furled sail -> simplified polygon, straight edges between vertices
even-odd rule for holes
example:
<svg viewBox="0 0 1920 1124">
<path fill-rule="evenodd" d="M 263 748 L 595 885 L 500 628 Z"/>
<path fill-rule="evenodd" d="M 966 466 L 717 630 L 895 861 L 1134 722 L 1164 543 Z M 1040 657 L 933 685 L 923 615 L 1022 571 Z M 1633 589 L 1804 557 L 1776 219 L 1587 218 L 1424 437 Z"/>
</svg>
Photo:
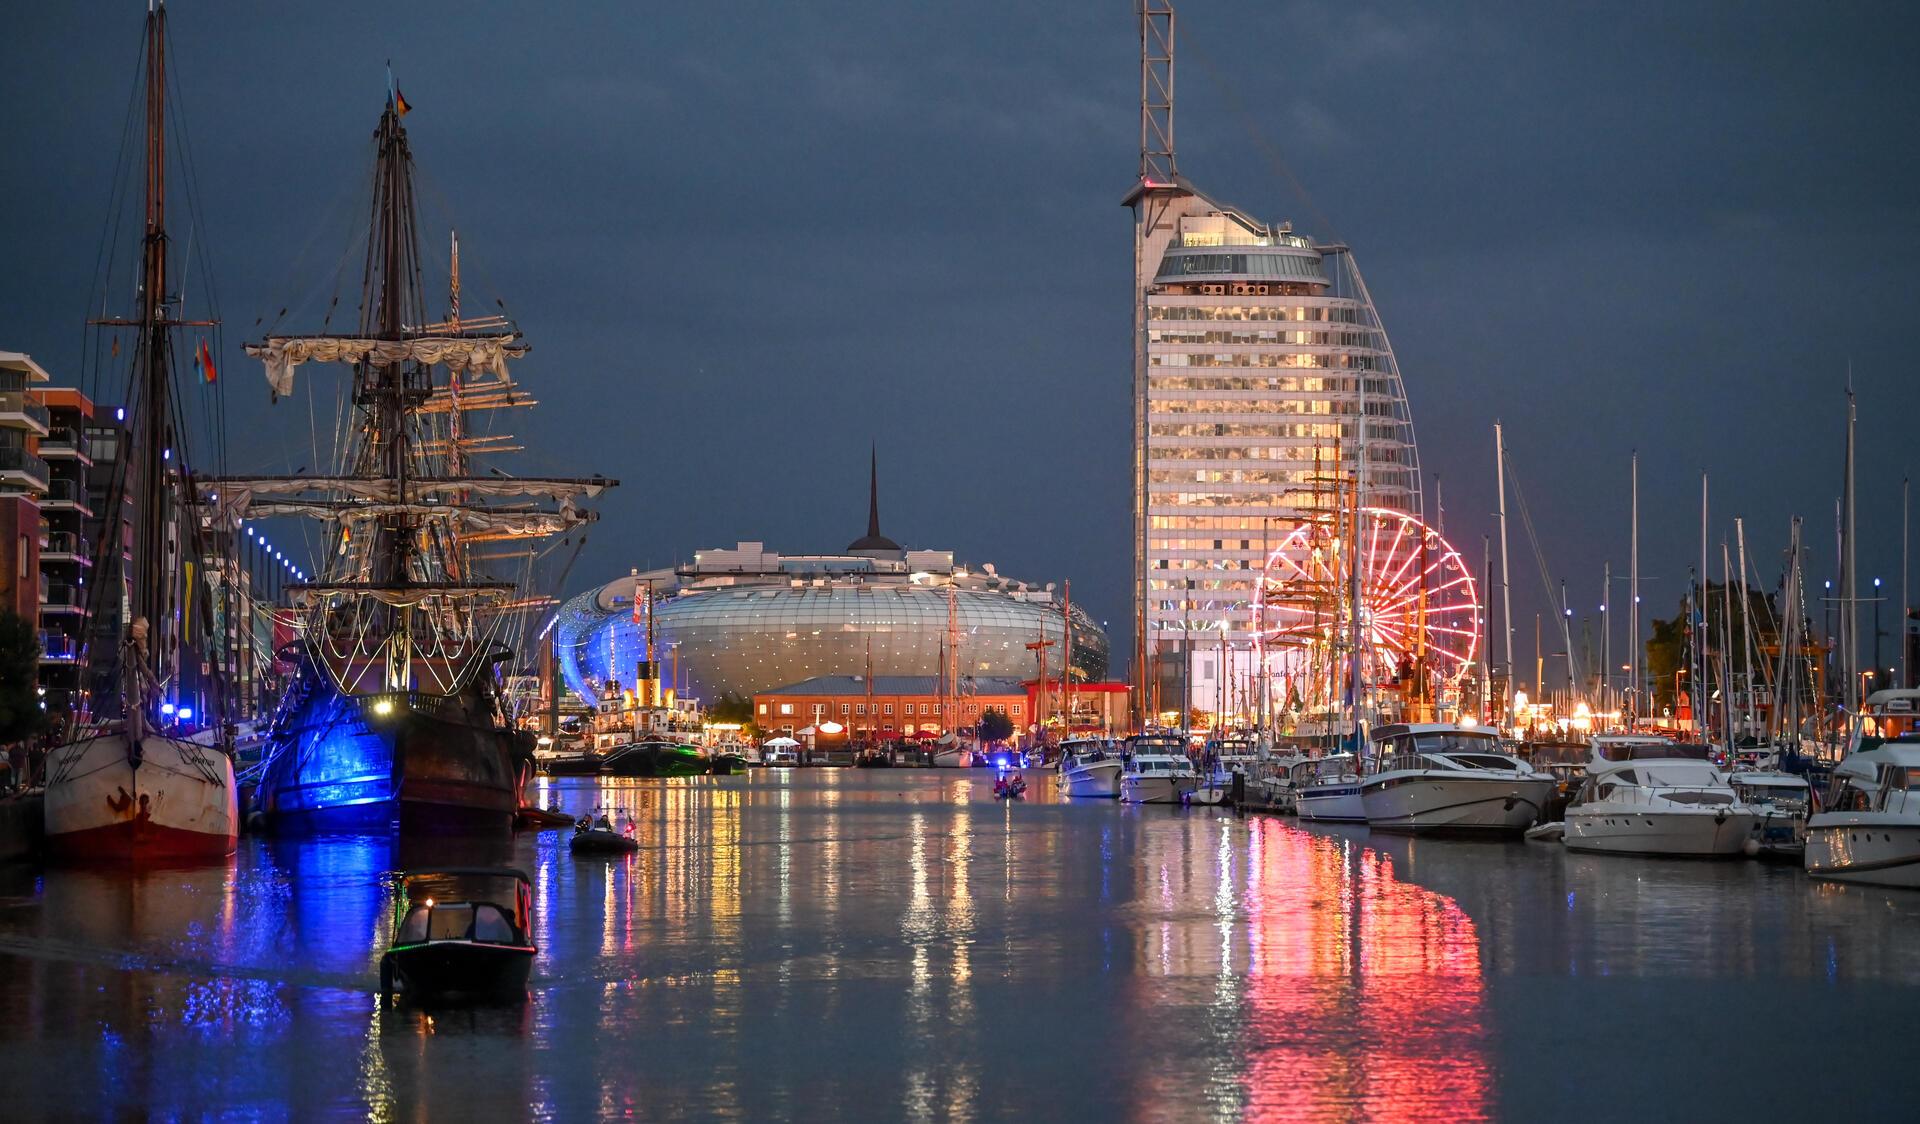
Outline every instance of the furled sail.
<svg viewBox="0 0 1920 1124">
<path fill-rule="evenodd" d="M 273 500 L 254 504 L 245 511 L 249 518 L 300 516 L 334 520 L 350 525 L 402 515 L 421 521 L 440 520 L 458 524 L 459 530 L 477 532 L 492 537 L 534 537 L 559 534 L 594 521 L 596 514 L 567 504 L 557 511 L 498 509 L 452 504 L 395 504 L 383 503 L 345 504 L 314 500 Z"/>
<path fill-rule="evenodd" d="M 366 360 L 382 364 L 411 361 L 473 372 L 490 372 L 498 378 L 506 379 L 506 359 L 523 357 L 531 348 L 517 334 L 477 336 L 421 336 L 396 340 L 350 337 L 270 337 L 262 343 L 245 345 L 246 354 L 264 361 L 267 380 L 276 397 L 292 394 L 294 369 L 304 361 L 354 363 Z"/>
</svg>

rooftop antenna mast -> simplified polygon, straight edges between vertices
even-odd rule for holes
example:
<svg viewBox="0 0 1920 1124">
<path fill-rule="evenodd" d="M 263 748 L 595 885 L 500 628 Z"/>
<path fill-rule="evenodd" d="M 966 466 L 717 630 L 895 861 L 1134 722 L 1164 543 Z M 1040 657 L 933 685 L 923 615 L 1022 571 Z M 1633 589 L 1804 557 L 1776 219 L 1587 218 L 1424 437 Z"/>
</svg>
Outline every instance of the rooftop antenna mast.
<svg viewBox="0 0 1920 1124">
<path fill-rule="evenodd" d="M 1177 195 L 1173 119 L 1174 63 L 1174 12 L 1171 0 L 1136 0 L 1140 40 L 1140 160 L 1138 181 L 1125 202 L 1135 212 L 1135 312 L 1134 335 L 1135 571 L 1136 625 L 1134 666 L 1133 716 L 1136 727 L 1144 727 L 1158 708 L 1159 670 L 1148 628 L 1152 586 L 1149 570 L 1150 479 L 1149 462 L 1148 295 L 1152 288 L 1150 266 L 1159 227 Z"/>
<path fill-rule="evenodd" d="M 1171 186 L 1177 173 L 1174 142 L 1174 52 L 1175 14 L 1171 0 L 1138 0 L 1137 9 L 1140 23 L 1141 61 L 1141 179 L 1151 185 Z"/>
</svg>

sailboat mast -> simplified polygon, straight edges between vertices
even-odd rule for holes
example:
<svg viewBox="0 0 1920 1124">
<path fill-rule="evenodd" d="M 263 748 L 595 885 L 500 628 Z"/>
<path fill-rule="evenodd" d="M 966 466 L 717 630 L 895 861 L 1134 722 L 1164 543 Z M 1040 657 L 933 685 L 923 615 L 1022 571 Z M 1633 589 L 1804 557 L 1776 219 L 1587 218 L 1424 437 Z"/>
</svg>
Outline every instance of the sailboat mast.
<svg viewBox="0 0 1920 1124">
<path fill-rule="evenodd" d="M 147 21 L 145 222 L 140 303 L 140 369 L 135 391 L 141 402 L 133 445 L 138 451 L 138 532 L 131 594 L 134 617 L 149 621 L 149 662 L 157 681 L 171 681 L 178 645 L 168 642 L 174 631 L 171 589 L 167 569 L 168 513 L 166 472 L 169 466 L 171 338 L 166 306 L 169 281 L 168 236 L 166 229 L 166 58 L 165 54 L 166 12 L 164 4 L 151 5 Z M 141 704 L 138 699 L 123 700 L 128 709 Z"/>
<path fill-rule="evenodd" d="M 1795 649 L 1800 639 L 1801 630 L 1799 584 L 1800 518 L 1796 516 L 1791 519 L 1787 574 L 1781 608 L 1782 631 L 1769 727 L 1770 739 L 1777 742 L 1790 735 L 1798 744 L 1798 666 L 1795 662 Z"/>
<path fill-rule="evenodd" d="M 1601 712 L 1609 712 L 1613 709 L 1610 689 L 1611 675 L 1611 632 L 1609 606 L 1611 595 L 1611 562 L 1606 560 L 1603 564 L 1603 592 L 1600 604 L 1601 646 L 1601 658 L 1599 683 Z"/>
<path fill-rule="evenodd" d="M 1853 390 L 1848 380 L 1843 509 L 1841 533 L 1843 548 L 1841 592 L 1844 629 L 1844 670 L 1848 678 L 1844 694 L 1849 724 L 1849 742 L 1852 722 L 1860 707 L 1858 664 L 1858 628 L 1856 594 L 1855 446 L 1856 406 Z"/>
<path fill-rule="evenodd" d="M 1742 707 L 1742 727 L 1751 733 L 1753 725 L 1753 707 L 1756 689 L 1753 664 L 1753 639 L 1751 623 L 1751 600 L 1747 577 L 1747 558 L 1745 546 L 1743 518 L 1736 517 L 1735 523 L 1740 599 L 1741 645 L 1745 684 L 1744 701 Z"/>
<path fill-rule="evenodd" d="M 1703 469 L 1701 473 L 1700 556 L 1697 585 L 1692 594 L 1694 617 L 1692 628 L 1694 655 L 1693 712 L 1696 731 L 1705 731 L 1705 703 L 1708 675 L 1708 650 L 1709 632 L 1707 623 L 1708 545 L 1708 472 Z M 1676 710 L 1679 700 L 1675 698 Z"/>
<path fill-rule="evenodd" d="M 1361 553 L 1362 519 L 1368 484 L 1368 451 L 1366 381 L 1363 375 L 1355 379 L 1358 387 L 1355 455 L 1357 466 L 1354 491 L 1352 553 L 1349 560 L 1351 579 L 1351 641 L 1350 666 L 1353 724 L 1353 750 L 1357 757 L 1364 747 L 1362 712 L 1364 704 L 1364 668 L 1362 604 L 1362 564 Z"/>
<path fill-rule="evenodd" d="M 1501 606 L 1503 629 L 1503 655 L 1506 672 L 1506 684 L 1501 702 L 1501 711 L 1511 722 L 1513 694 L 1513 642 L 1509 576 L 1508 539 L 1505 494 L 1505 461 L 1502 423 L 1496 420 L 1495 427 L 1496 449 L 1496 474 L 1498 498 L 1497 512 L 1501 551 Z"/>
<path fill-rule="evenodd" d="M 1728 749 L 1734 748 L 1734 560 L 1726 552 L 1726 540 L 1720 540 L 1720 720 Z"/>
<path fill-rule="evenodd" d="M 1628 713 L 1628 729 L 1637 724 L 1640 710 L 1641 676 L 1641 653 L 1639 639 L 1640 596 L 1639 591 L 1637 449 L 1631 457 L 1631 508 L 1629 650 L 1630 682 L 1628 686 L 1628 696 L 1631 700 Z"/>
</svg>

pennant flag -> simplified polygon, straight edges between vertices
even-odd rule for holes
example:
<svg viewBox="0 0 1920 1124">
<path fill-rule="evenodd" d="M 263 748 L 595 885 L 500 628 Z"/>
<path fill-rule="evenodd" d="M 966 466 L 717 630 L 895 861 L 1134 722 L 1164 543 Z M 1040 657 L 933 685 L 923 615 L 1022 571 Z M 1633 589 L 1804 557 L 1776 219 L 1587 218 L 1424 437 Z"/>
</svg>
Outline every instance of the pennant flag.
<svg viewBox="0 0 1920 1124">
<path fill-rule="evenodd" d="M 399 118 L 403 118 L 412 108 L 396 85 L 394 98 L 396 113 Z"/>
<path fill-rule="evenodd" d="M 199 342 L 196 357 L 196 363 L 200 369 L 205 384 L 214 384 L 217 380 L 217 371 L 206 342 L 203 338 Z"/>
</svg>

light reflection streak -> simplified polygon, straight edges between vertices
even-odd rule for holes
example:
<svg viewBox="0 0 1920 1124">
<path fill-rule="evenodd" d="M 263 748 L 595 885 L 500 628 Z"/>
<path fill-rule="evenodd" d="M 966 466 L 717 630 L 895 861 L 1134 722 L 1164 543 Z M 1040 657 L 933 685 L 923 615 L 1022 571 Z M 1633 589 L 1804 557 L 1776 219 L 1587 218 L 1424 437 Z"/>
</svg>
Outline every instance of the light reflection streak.
<svg viewBox="0 0 1920 1124">
<path fill-rule="evenodd" d="M 1244 1092 L 1249 1119 L 1295 1119 L 1349 1113 L 1372 1119 L 1482 1119 L 1490 1113 L 1490 1073 L 1478 936 L 1474 924 L 1452 900 L 1395 877 L 1392 859 L 1344 839 L 1257 819 L 1248 826 L 1262 841 L 1250 850 L 1248 1014 Z"/>
</svg>

